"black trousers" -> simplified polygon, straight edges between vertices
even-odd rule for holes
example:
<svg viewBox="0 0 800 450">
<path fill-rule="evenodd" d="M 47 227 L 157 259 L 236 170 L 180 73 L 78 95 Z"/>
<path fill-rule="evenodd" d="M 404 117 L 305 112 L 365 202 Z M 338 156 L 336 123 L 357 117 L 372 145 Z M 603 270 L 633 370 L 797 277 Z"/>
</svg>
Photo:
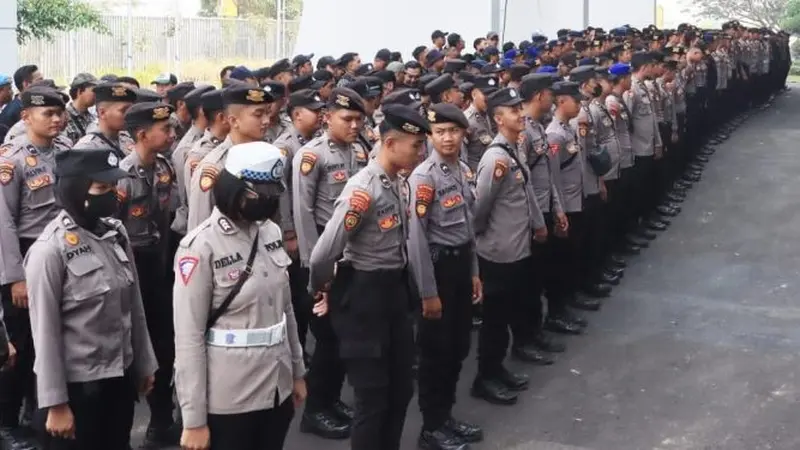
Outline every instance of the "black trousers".
<svg viewBox="0 0 800 450">
<path fill-rule="evenodd" d="M 671 173 L 674 171 L 671 169 L 674 159 L 675 146 L 672 141 L 672 124 L 669 122 L 659 123 L 659 129 L 664 151 L 661 159 L 654 160 L 656 181 L 657 185 L 656 202 L 660 200 L 665 192 L 667 192 L 671 186 L 672 182 Z"/>
<path fill-rule="evenodd" d="M 135 381 L 130 373 L 126 376 L 82 383 L 71 383 L 67 385 L 69 406 L 74 416 L 76 436 L 75 440 L 51 437 L 46 431 L 45 427 L 48 409 L 37 410 L 36 427 L 40 432 L 44 450 L 128 450 L 134 415 L 134 407 L 137 396 Z"/>
<path fill-rule="evenodd" d="M 420 357 L 418 381 L 419 391 L 419 404 L 423 419 L 423 429 L 434 430 L 439 429 L 451 415 L 452 408 L 456 400 L 456 388 L 462 367 L 462 362 L 469 355 L 472 321 L 472 294 L 471 271 L 472 253 L 468 245 L 457 248 L 437 248 L 434 264 L 435 277 L 439 297 L 442 303 L 442 318 L 435 320 L 420 318 L 418 327 L 417 342 L 420 349 Z"/>
<path fill-rule="evenodd" d="M 340 355 L 339 341 L 331 322 L 331 314 L 319 317 L 310 313 L 309 306 L 309 323 L 310 329 L 315 339 L 315 348 L 306 378 L 308 393 L 306 408 L 309 412 L 317 412 L 326 410 L 334 403 L 340 399 L 341 391 L 344 383 L 346 368 Z M 324 228 L 318 226 L 318 231 L 321 235 Z"/>
<path fill-rule="evenodd" d="M 255 411 L 239 414 L 229 414 L 223 415 L 209 414 L 207 420 L 211 441 L 210 450 L 281 450 L 284 446 L 284 442 L 294 415 L 294 407 L 291 396 L 280 404 L 276 394 L 276 403 L 272 409 Z"/>
<path fill-rule="evenodd" d="M 17 352 L 16 363 L 14 367 L 0 371 L 0 426 L 16 428 L 19 424 L 20 410 L 24 399 L 31 404 L 31 408 L 35 407 L 35 376 L 33 372 L 33 366 L 35 355 L 30 324 L 29 309 L 18 308 L 13 305 L 11 294 L 11 285 L 3 285 L 0 289 L 4 314 L 4 320 L 10 341 L 14 346 Z M 21 255 L 25 255 L 35 240 L 23 239 L 19 242 Z"/>
<path fill-rule="evenodd" d="M 415 352 L 411 317 L 409 313 L 411 306 L 408 273 L 404 270 L 379 270 L 367 272 L 355 270 L 349 266 L 340 263 L 331 291 L 330 315 L 333 327 L 340 343 L 340 353 L 347 370 L 347 376 L 355 394 L 355 415 L 351 435 L 351 450 L 399 450 L 407 408 L 413 394 L 412 365 Z"/>
<path fill-rule="evenodd" d="M 583 218 L 585 225 L 585 230 L 580 245 L 581 255 L 576 262 L 580 271 L 580 283 L 587 284 L 595 281 L 604 266 L 606 244 L 608 240 L 607 232 L 608 224 L 608 204 L 601 199 L 600 194 L 594 194 L 583 198 Z M 582 231 L 579 229 L 574 232 Z"/>
<path fill-rule="evenodd" d="M 658 184 L 655 180 L 655 160 L 653 156 L 636 156 L 634 166 L 633 186 L 632 187 L 634 195 L 633 201 L 635 209 L 635 216 L 637 219 L 644 219 L 648 218 L 656 204 L 658 188 Z"/>
<path fill-rule="evenodd" d="M 544 311 L 542 297 L 550 281 L 546 271 L 549 263 L 549 251 L 547 243 L 538 243 L 534 241 L 531 246 L 531 253 L 530 264 L 527 279 L 528 283 L 525 295 L 520 298 L 514 315 L 510 323 L 512 342 L 512 347 L 523 347 L 531 343 L 541 331 Z M 544 214 L 549 235 L 552 240 L 552 216 L 549 212 Z"/>
<path fill-rule="evenodd" d="M 311 296 L 308 292 L 309 270 L 302 267 L 299 260 L 294 259 L 288 269 L 293 308 L 297 324 L 299 339 L 305 353 L 306 345 L 306 339 L 313 308 L 313 300 Z"/>
<path fill-rule="evenodd" d="M 531 298 L 531 272 L 532 258 L 528 257 L 512 263 L 496 263 L 479 257 L 479 265 L 484 287 L 484 311 L 483 324 L 480 330 L 478 344 L 478 375 L 489 378 L 496 376 L 502 369 L 502 365 L 506 355 L 510 337 L 509 332 L 509 327 L 523 327 L 529 324 L 524 312 L 527 308 L 526 304 Z"/>
<path fill-rule="evenodd" d="M 172 384 L 175 354 L 174 341 L 174 330 L 171 295 L 172 287 L 168 283 L 168 272 L 163 255 L 156 251 L 134 249 L 134 257 L 139 278 L 140 288 L 148 329 L 156 358 L 158 363 L 153 390 L 146 398 L 151 412 L 150 427 L 165 428 L 173 424 L 173 409 Z"/>
</svg>

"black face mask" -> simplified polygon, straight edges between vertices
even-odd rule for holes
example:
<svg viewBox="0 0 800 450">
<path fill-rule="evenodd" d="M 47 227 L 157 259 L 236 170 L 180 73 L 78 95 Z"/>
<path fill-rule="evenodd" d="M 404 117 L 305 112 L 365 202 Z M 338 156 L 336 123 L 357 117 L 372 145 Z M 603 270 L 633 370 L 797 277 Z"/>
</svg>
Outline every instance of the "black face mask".
<svg viewBox="0 0 800 450">
<path fill-rule="evenodd" d="M 257 198 L 246 198 L 243 206 L 240 211 L 242 219 L 251 222 L 255 222 L 273 218 L 277 212 L 279 207 L 279 198 L 274 196 L 268 196 L 260 193 Z"/>
<path fill-rule="evenodd" d="M 86 220 L 92 225 L 98 221 L 98 219 L 105 217 L 113 217 L 118 212 L 118 203 L 116 195 L 114 191 L 110 191 L 99 195 L 87 194 L 84 206 L 84 212 Z"/>
<path fill-rule="evenodd" d="M 595 85 L 592 91 L 592 95 L 595 97 L 598 97 L 602 95 L 603 90 L 601 85 Z"/>
</svg>

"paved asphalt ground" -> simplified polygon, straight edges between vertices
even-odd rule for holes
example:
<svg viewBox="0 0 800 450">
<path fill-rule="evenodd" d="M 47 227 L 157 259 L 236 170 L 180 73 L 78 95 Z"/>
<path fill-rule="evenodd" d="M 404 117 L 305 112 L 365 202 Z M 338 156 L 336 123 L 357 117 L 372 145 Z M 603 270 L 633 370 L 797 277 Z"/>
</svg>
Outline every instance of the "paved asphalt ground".
<svg viewBox="0 0 800 450">
<path fill-rule="evenodd" d="M 800 394 L 798 349 L 800 345 L 800 133 L 800 89 L 796 89 L 779 98 L 771 109 L 754 115 L 719 148 L 671 227 L 631 264 L 622 283 L 600 312 L 589 315 L 591 323 L 586 335 L 567 339 L 568 350 L 555 365 L 547 368 L 512 366 L 531 375 L 531 387 L 514 407 L 491 406 L 470 398 L 468 388 L 475 371 L 474 357 L 470 357 L 463 372 L 457 416 L 483 425 L 488 439 L 475 449 L 542 450 L 648 450 L 652 449 L 733 450 L 800 449 Z M 295 419 L 286 450 L 345 450 L 348 443 L 324 441 L 298 432 L 299 419 Z M 409 409 L 403 449 L 414 449 L 420 420 L 415 398 Z M 147 419 L 146 406 L 137 413 L 136 441 L 140 441 Z"/>
</svg>

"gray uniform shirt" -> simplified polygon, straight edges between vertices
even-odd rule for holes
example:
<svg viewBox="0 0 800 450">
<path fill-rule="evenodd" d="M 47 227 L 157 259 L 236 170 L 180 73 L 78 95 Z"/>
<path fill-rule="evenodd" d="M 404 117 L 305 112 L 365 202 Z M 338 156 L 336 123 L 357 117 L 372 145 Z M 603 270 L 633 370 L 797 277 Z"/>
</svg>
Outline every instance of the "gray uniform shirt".
<svg viewBox="0 0 800 450">
<path fill-rule="evenodd" d="M 205 426 L 207 414 L 237 414 L 274 408 L 276 391 L 281 403 L 291 395 L 294 381 L 304 376 L 303 351 L 301 347 L 292 303 L 287 269 L 292 261 L 283 248 L 282 234 L 279 226 L 268 220 L 260 224 L 232 222 L 215 207 L 212 214 L 181 241 L 175 260 L 174 311 L 175 341 L 175 385 L 185 428 Z M 252 273 L 226 311 L 213 326 L 215 330 L 267 329 L 286 320 L 286 333 L 283 341 L 277 345 L 234 348 L 207 345 L 206 326 L 210 311 L 218 309 L 245 270 L 256 232 L 259 236 L 259 243 L 252 267 Z"/>
<path fill-rule="evenodd" d="M 19 239 L 37 239 L 48 222 L 58 214 L 59 209 L 56 205 L 54 190 L 55 184 L 55 158 L 56 148 L 42 149 L 33 146 L 27 136 L 23 135 L 0 148 L 0 286 L 25 279 L 22 266 L 23 256 L 20 251 Z"/>
<path fill-rule="evenodd" d="M 508 151 L 500 146 L 505 146 L 513 152 L 518 152 L 516 143 L 510 143 L 503 135 L 498 134 L 484 153 L 478 165 L 474 224 L 477 252 L 480 257 L 496 263 L 509 263 L 521 260 L 531 255 L 532 229 L 545 226 L 544 218 L 530 184 L 530 176 L 524 164 L 518 164 Z"/>
<path fill-rule="evenodd" d="M 653 156 L 655 152 L 655 147 L 661 147 L 662 143 L 657 123 L 657 119 L 653 109 L 653 101 L 643 81 L 633 75 L 631 89 L 627 91 L 623 98 L 628 108 L 632 115 L 633 125 L 633 131 L 631 135 L 631 141 L 633 150 L 635 156 Z"/>
<path fill-rule="evenodd" d="M 211 215 L 215 202 L 212 189 L 221 171 L 224 170 L 224 166 L 228 150 L 233 146 L 232 139 L 228 138 L 218 145 L 203 158 L 192 175 L 187 192 L 189 213 L 188 214 L 187 229 L 192 230 Z"/>
<path fill-rule="evenodd" d="M 634 164 L 634 158 L 631 140 L 630 127 L 631 129 L 631 114 L 622 98 L 613 93 L 606 97 L 606 107 L 614 122 L 614 126 L 620 149 L 619 170 L 632 167 Z"/>
<path fill-rule="evenodd" d="M 79 227 L 65 211 L 48 223 L 41 235 L 29 250 L 25 262 L 25 275 L 27 279 L 32 333 L 36 356 L 34 367 L 36 377 L 38 406 L 44 408 L 68 402 L 67 383 L 84 382 L 120 377 L 130 368 L 139 379 L 153 374 L 158 367 L 148 333 L 135 265 L 124 227 L 120 222 L 112 219 L 102 219 L 107 230 L 101 237 Z"/>
<path fill-rule="evenodd" d="M 299 150 L 294 156 L 292 163 L 293 213 L 298 242 L 298 246 L 301 262 L 306 266 L 319 237 L 316 226 L 324 226 L 331 218 L 335 208 L 334 203 L 343 191 L 348 180 L 366 165 L 369 159 L 367 154 L 361 146 L 354 144 L 339 144 L 330 139 L 327 133 L 313 140 Z"/>
<path fill-rule="evenodd" d="M 129 154 L 134 145 L 132 138 L 125 132 L 120 132 L 117 138 L 108 137 L 104 135 L 96 128 L 92 131 L 87 131 L 87 134 L 75 143 L 74 147 L 86 149 L 104 149 L 112 147 L 120 160 Z"/>
<path fill-rule="evenodd" d="M 8 144 L 13 140 L 27 133 L 27 126 L 24 121 L 20 120 L 11 127 L 5 136 L 3 144 Z M 54 138 L 54 143 L 57 143 L 61 147 L 68 149 L 74 145 L 74 140 L 69 137 L 66 131 L 61 131 L 63 132 Z"/>
<path fill-rule="evenodd" d="M 206 131 L 193 125 L 181 139 L 171 153 L 169 160 L 176 174 L 175 193 L 173 197 L 174 206 L 174 210 L 181 207 L 185 207 L 186 203 L 186 196 L 185 181 L 183 178 L 183 167 L 189 152 L 194 144 L 205 135 Z"/>
<path fill-rule="evenodd" d="M 408 178 L 410 190 L 414 197 L 414 209 L 409 218 L 409 232 L 408 251 L 410 268 L 418 287 L 421 298 L 433 297 L 438 295 L 433 263 L 440 247 L 460 247 L 466 245 L 470 245 L 473 262 L 472 276 L 478 276 L 478 267 L 475 249 L 475 237 L 472 224 L 473 218 L 471 210 L 475 201 L 476 177 L 470 168 L 462 161 L 446 162 L 435 149 L 431 156 L 416 168 Z"/>
<path fill-rule="evenodd" d="M 171 198 L 173 194 L 174 176 L 172 169 L 165 157 L 158 155 L 152 165 L 143 164 L 137 152 L 135 150 L 120 163 L 119 167 L 130 174 L 131 178 L 121 178 L 117 184 L 117 196 L 120 203 L 119 217 L 123 222 L 129 235 L 132 247 L 136 249 L 149 249 L 161 251 L 165 256 L 167 249 Z"/>
<path fill-rule="evenodd" d="M 190 143 L 186 142 L 187 137 L 194 137 L 194 133 L 190 130 L 178 146 L 171 156 L 172 167 L 175 173 L 175 179 L 177 206 L 174 219 L 171 226 L 172 230 L 184 236 L 187 232 L 188 212 L 188 187 L 193 170 L 203 157 L 215 147 L 220 141 L 215 138 L 208 130 L 203 131 L 197 139 Z M 187 163 L 191 156 L 192 166 L 188 169 Z M 197 152 L 193 151 L 198 148 Z"/>
<path fill-rule="evenodd" d="M 613 118 L 607 108 L 604 100 L 595 99 L 590 102 L 589 111 L 593 121 L 596 132 L 597 145 L 606 149 L 611 159 L 611 170 L 602 176 L 604 180 L 615 180 L 619 178 L 621 153 L 621 148 Z"/>
<path fill-rule="evenodd" d="M 578 212 L 582 211 L 583 191 L 584 181 L 583 160 L 575 131 L 566 122 L 565 124 L 555 117 L 548 126 L 546 131 L 551 155 L 559 164 L 559 170 L 554 173 L 555 184 L 566 213 Z"/>
<path fill-rule="evenodd" d="M 366 271 L 401 269 L 407 265 L 408 211 L 408 188 L 400 177 L 392 181 L 376 160 L 370 160 L 366 168 L 360 171 L 348 180 L 341 194 L 335 201 L 333 213 L 310 256 L 310 292 L 320 291 L 332 279 L 337 258 L 341 255 L 357 270 Z"/>
<path fill-rule="evenodd" d="M 578 116 L 570 121 L 570 125 L 577 134 L 577 141 L 581 150 L 580 157 L 580 162 L 583 172 L 583 193 L 585 196 L 594 195 L 599 193 L 599 177 L 594 172 L 586 159 L 590 150 L 593 151 L 598 148 L 597 131 L 596 126 L 588 108 L 588 102 L 583 101 Z"/>
<path fill-rule="evenodd" d="M 555 212 L 559 213 L 563 212 L 561 201 L 554 183 L 553 173 L 559 170 L 557 161 L 552 157 L 548 150 L 548 145 L 545 128 L 541 123 L 529 117 L 526 119 L 525 136 L 523 144 L 519 151 L 521 162 L 527 166 L 531 175 L 531 182 L 538 206 L 543 213 Z"/>
<path fill-rule="evenodd" d="M 297 152 L 308 142 L 296 129 L 292 124 L 286 128 L 283 134 L 278 137 L 273 144 L 280 149 L 284 156 L 286 161 L 286 165 L 283 170 L 285 189 L 280 200 L 280 223 L 281 227 L 284 232 L 295 230 L 293 214 L 293 183 L 292 178 L 293 172 L 292 167 L 293 159 Z"/>
<path fill-rule="evenodd" d="M 485 113 L 480 112 L 473 104 L 465 110 L 465 114 L 469 122 L 469 128 L 465 137 L 466 139 L 467 163 L 473 171 L 477 170 L 478 164 L 487 148 L 492 143 L 494 134 L 488 118 Z"/>
</svg>

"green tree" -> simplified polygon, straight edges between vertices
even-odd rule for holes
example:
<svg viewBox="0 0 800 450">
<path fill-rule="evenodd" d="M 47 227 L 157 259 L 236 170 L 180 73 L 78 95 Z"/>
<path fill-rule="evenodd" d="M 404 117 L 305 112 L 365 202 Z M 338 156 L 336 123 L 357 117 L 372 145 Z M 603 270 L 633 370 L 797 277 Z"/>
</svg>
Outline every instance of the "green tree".
<svg viewBox="0 0 800 450">
<path fill-rule="evenodd" d="M 260 17 L 273 19 L 277 17 L 277 4 L 276 0 L 233 0 L 237 7 L 238 11 L 240 17 Z M 299 18 L 302 13 L 302 0 L 285 0 L 286 20 L 294 20 Z M 200 15 L 207 16 L 216 16 L 218 13 L 218 6 L 219 0 L 201 0 L 201 11 Z"/>
<path fill-rule="evenodd" d="M 17 15 L 17 40 L 20 45 L 31 39 L 53 39 L 53 34 L 58 31 L 71 31 L 81 29 L 90 29 L 106 35 L 109 31 L 98 10 L 82 0 L 17 0 L 18 4 Z"/>
<path fill-rule="evenodd" d="M 781 26 L 786 31 L 795 34 L 800 34 L 800 0 L 788 0 L 785 14 Z M 793 54 L 797 54 L 798 52 L 794 50 L 795 47 L 793 43 Z"/>
<path fill-rule="evenodd" d="M 706 0 L 702 1 L 692 1 L 687 11 L 692 12 L 702 17 L 718 21 L 738 20 L 743 24 L 755 27 L 766 27 L 774 30 L 779 27 L 786 11 L 788 0 Z"/>
</svg>

